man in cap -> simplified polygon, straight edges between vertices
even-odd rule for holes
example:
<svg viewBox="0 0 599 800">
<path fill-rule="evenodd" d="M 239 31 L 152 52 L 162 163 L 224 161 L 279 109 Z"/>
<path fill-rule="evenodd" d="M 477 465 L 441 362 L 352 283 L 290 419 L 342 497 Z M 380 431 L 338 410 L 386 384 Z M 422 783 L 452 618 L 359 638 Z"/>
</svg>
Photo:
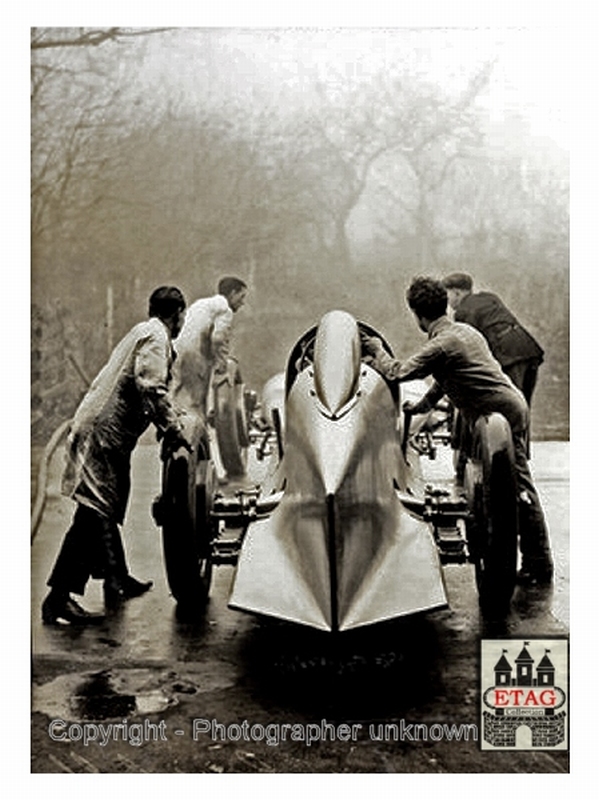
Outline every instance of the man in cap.
<svg viewBox="0 0 599 800">
<path fill-rule="evenodd" d="M 103 619 L 103 615 L 90 614 L 71 597 L 71 593 L 82 595 L 89 577 L 104 578 L 104 602 L 108 606 L 144 593 L 153 583 L 139 581 L 129 574 L 119 528 L 123 521 L 129 496 L 131 454 L 140 436 L 151 423 L 155 425 L 166 449 L 189 445 L 183 437 L 181 425 L 168 393 L 173 353 L 171 341 L 180 332 L 185 312 L 185 300 L 177 287 L 163 286 L 154 291 L 149 300 L 149 320 L 137 324 L 117 345 L 107 363 L 95 379 L 76 412 L 68 437 L 66 466 L 62 490 L 78 503 L 71 527 L 65 536 L 48 584 L 52 588 L 42 605 L 42 618 L 45 624 L 89 624 Z"/>
<path fill-rule="evenodd" d="M 544 352 L 538 343 L 509 310 L 497 295 L 489 292 L 473 292 L 473 281 L 471 276 L 465 273 L 454 273 L 444 278 L 443 283 L 447 290 L 449 306 L 454 309 L 454 321 L 469 324 L 478 329 L 485 337 L 494 356 L 501 365 L 503 370 L 523 393 L 530 407 L 537 378 L 538 369 L 543 360 Z"/>
<path fill-rule="evenodd" d="M 406 403 L 403 408 L 417 414 L 429 412 L 445 394 L 463 415 L 469 426 L 482 414 L 501 413 L 511 426 L 519 493 L 520 548 L 522 556 L 521 582 L 549 583 L 553 575 L 553 566 L 548 533 L 540 501 L 533 482 L 528 463 L 529 410 L 524 397 L 502 370 L 481 333 L 471 326 L 451 321 L 446 314 L 448 300 L 447 291 L 441 282 L 427 276 L 414 279 L 408 290 L 407 299 L 421 330 L 428 335 L 428 341 L 420 351 L 403 363 L 387 355 L 379 338 L 366 338 L 364 343 L 373 358 L 373 366 L 389 380 L 406 381 L 433 375 L 434 382 L 423 398 L 416 403 Z"/>
</svg>

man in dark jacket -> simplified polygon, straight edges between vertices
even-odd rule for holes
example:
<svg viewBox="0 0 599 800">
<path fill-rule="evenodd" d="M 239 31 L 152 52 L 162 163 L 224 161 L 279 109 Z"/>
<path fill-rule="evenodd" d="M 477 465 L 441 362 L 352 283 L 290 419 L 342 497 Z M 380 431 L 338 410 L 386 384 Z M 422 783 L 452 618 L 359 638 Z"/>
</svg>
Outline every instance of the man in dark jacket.
<svg viewBox="0 0 599 800">
<path fill-rule="evenodd" d="M 413 413 L 428 413 L 445 394 L 463 415 L 468 425 L 472 425 L 481 414 L 501 413 L 511 426 L 519 494 L 519 520 L 522 567 L 520 578 L 522 582 L 549 583 L 553 575 L 553 566 L 548 533 L 542 508 L 528 465 L 529 410 L 523 395 L 505 374 L 492 354 L 484 337 L 470 325 L 451 321 L 446 314 L 448 298 L 443 283 L 432 278 L 422 277 L 414 280 L 408 290 L 407 299 L 421 330 L 428 334 L 428 342 L 414 355 L 402 363 L 387 354 L 380 340 L 371 337 L 364 343 L 373 358 L 373 366 L 389 380 L 407 381 L 432 375 L 434 383 L 420 401 L 403 405 Z"/>
<path fill-rule="evenodd" d="M 503 370 L 523 393 L 530 407 L 537 378 L 538 367 L 542 363 L 544 354 L 539 344 L 496 295 L 489 292 L 481 292 L 473 293 L 473 281 L 470 275 L 463 273 L 454 273 L 444 279 L 443 284 L 447 290 L 449 304 L 455 311 L 454 317 L 456 322 L 464 322 L 478 329 L 485 337 L 494 356 L 501 365 Z"/>
</svg>

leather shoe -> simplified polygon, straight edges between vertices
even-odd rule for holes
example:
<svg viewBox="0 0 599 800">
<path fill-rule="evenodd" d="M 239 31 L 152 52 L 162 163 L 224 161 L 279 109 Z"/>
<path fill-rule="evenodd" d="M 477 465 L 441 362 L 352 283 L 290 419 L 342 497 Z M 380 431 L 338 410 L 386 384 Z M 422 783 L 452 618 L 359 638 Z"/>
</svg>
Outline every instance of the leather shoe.
<svg viewBox="0 0 599 800">
<path fill-rule="evenodd" d="M 138 580 L 129 574 L 128 576 L 121 581 L 113 580 L 105 582 L 104 589 L 104 594 L 106 605 L 110 607 L 114 607 L 124 601 L 141 595 L 150 590 L 153 585 L 153 580 L 143 582 Z"/>
<path fill-rule="evenodd" d="M 42 608 L 42 620 L 44 624 L 53 625 L 88 625 L 101 623 L 106 618 L 103 614 L 88 612 L 69 596 L 63 597 L 56 597 L 50 594 L 43 603 Z"/>
<path fill-rule="evenodd" d="M 551 564 L 537 565 L 528 565 L 524 564 L 517 575 L 517 580 L 518 584 L 528 586 L 545 586 L 551 584 L 553 577 L 553 567 Z"/>
<path fill-rule="evenodd" d="M 140 581 L 129 574 L 121 587 L 126 599 L 137 597 L 145 593 L 151 589 L 153 585 L 153 580 L 144 581 Z"/>
</svg>

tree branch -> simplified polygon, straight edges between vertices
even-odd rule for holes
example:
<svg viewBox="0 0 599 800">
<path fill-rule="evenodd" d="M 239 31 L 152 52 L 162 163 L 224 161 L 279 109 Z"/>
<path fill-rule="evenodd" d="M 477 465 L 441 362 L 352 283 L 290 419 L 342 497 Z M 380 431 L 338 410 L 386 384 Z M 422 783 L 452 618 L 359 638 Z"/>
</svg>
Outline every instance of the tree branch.
<svg viewBox="0 0 599 800">
<path fill-rule="evenodd" d="M 61 37 L 47 39 L 42 37 L 34 38 L 31 42 L 31 50 L 68 47 L 79 47 L 98 46 L 107 41 L 117 41 L 121 38 L 129 38 L 163 32 L 173 30 L 170 27 L 132 30 L 116 27 L 92 30 L 83 32 L 73 38 Z"/>
</svg>

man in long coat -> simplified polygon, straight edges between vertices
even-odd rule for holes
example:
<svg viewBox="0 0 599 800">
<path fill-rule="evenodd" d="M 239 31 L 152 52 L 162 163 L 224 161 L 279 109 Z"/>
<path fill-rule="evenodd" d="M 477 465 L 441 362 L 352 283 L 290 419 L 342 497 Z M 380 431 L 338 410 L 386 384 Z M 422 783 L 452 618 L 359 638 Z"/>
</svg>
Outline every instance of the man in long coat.
<svg viewBox="0 0 599 800">
<path fill-rule="evenodd" d="M 182 326 L 185 310 L 184 297 L 176 287 L 161 287 L 152 293 L 149 303 L 149 320 L 137 324 L 115 348 L 108 362 L 95 379 L 76 412 L 67 442 L 67 463 L 63 479 L 62 492 L 75 499 L 77 506 L 71 527 L 66 535 L 48 583 L 51 589 L 42 606 L 42 620 L 48 624 L 87 624 L 103 617 L 89 613 L 71 598 L 71 593 L 82 595 L 89 577 L 103 578 L 106 605 L 144 593 L 151 587 L 151 582 L 141 582 L 129 575 L 119 529 L 124 519 L 130 488 L 130 468 L 131 454 L 141 435 L 152 422 L 167 445 L 187 444 L 183 438 L 181 424 L 168 393 L 173 353 L 171 340 L 177 336 Z"/>
</svg>

